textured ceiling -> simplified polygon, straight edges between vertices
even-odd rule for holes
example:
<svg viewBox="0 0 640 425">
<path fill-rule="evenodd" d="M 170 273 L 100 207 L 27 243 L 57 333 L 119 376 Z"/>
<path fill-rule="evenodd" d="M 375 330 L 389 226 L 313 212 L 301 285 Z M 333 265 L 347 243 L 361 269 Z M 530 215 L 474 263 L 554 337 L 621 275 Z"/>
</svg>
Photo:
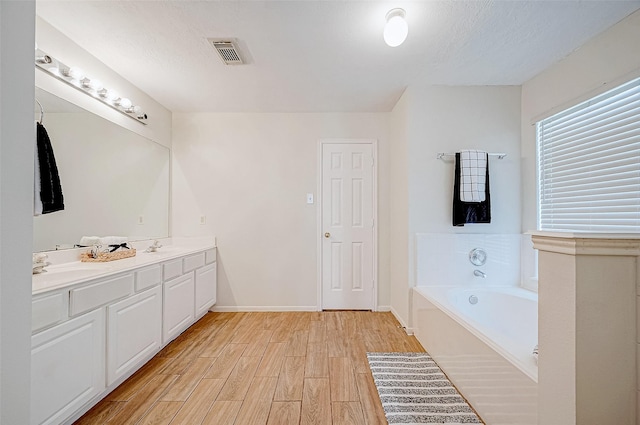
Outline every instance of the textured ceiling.
<svg viewBox="0 0 640 425">
<path fill-rule="evenodd" d="M 371 112 L 391 110 L 406 86 L 413 84 L 476 85 L 519 85 L 567 55 L 588 40 L 639 8 L 640 0 L 610 1 L 496 1 L 484 0 L 396 2 L 381 1 L 82 1 L 37 0 L 37 14 L 173 112 Z M 385 13 L 393 7 L 403 7 L 407 13 L 409 36 L 403 45 L 392 49 L 385 45 L 382 36 Z M 235 37 L 247 65 L 227 66 L 222 63 L 207 38 Z"/>
</svg>

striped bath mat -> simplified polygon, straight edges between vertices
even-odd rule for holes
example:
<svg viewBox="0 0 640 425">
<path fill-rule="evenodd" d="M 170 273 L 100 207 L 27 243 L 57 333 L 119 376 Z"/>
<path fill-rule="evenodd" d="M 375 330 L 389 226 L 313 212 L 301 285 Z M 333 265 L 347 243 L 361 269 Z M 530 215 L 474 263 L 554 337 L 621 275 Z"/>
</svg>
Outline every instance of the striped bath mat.
<svg viewBox="0 0 640 425">
<path fill-rule="evenodd" d="M 389 424 L 456 424 L 483 423 L 473 410 L 447 378 L 438 366 L 427 353 L 367 353 L 368 362 Z"/>
</svg>

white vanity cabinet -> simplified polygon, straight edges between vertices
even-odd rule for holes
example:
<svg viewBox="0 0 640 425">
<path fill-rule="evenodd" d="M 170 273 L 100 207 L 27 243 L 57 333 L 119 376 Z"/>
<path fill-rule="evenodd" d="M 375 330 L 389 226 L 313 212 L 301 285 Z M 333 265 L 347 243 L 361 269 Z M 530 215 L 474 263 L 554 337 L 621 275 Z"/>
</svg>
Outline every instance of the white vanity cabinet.
<svg viewBox="0 0 640 425">
<path fill-rule="evenodd" d="M 164 298 L 163 319 L 163 343 L 166 344 L 175 338 L 184 330 L 193 323 L 195 317 L 194 310 L 194 297 L 195 289 L 193 272 L 188 274 L 163 283 Z"/>
<path fill-rule="evenodd" d="M 175 338 L 195 320 L 203 316 L 216 301 L 217 282 L 216 275 L 216 248 L 185 257 L 179 260 L 163 263 L 164 289 L 163 328 L 163 344 L 166 344 Z"/>
<path fill-rule="evenodd" d="M 216 277 L 217 269 L 215 261 L 214 263 L 196 270 L 195 279 L 195 312 L 196 318 L 203 316 L 216 301 Z"/>
<path fill-rule="evenodd" d="M 31 367 L 31 424 L 59 424 L 93 398 L 105 390 L 105 313 L 103 308 L 79 316 L 43 331 L 32 336 Z"/>
<path fill-rule="evenodd" d="M 107 385 L 110 385 L 131 371 L 158 351 L 162 344 L 162 289 L 159 285 L 107 307 Z"/>
<path fill-rule="evenodd" d="M 82 281 L 73 281 L 66 285 L 57 284 L 49 290 L 34 290 L 32 302 L 31 423 L 54 425 L 70 423 L 87 411 L 205 313 L 216 302 L 216 276 L 215 249 L 205 245 L 200 249 L 186 248 L 183 255 L 159 255 L 155 258 L 150 256 L 133 262 L 112 263 L 104 268 L 110 271 Z M 42 287 L 41 280 L 47 275 L 34 278 L 34 286 Z"/>
</svg>

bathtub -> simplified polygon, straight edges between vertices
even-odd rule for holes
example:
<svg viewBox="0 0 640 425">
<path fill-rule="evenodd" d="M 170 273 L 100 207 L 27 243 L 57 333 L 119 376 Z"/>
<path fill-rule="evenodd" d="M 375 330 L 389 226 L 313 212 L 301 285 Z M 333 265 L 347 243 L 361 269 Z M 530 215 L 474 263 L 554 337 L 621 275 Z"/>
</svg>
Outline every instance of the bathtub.
<svg viewBox="0 0 640 425">
<path fill-rule="evenodd" d="M 468 287 L 436 286 L 414 287 L 412 297 L 414 331 L 417 338 L 488 425 L 537 425 L 537 364 L 531 352 L 537 343 L 537 294 L 520 288 L 507 286 L 493 287 L 476 286 Z"/>
</svg>

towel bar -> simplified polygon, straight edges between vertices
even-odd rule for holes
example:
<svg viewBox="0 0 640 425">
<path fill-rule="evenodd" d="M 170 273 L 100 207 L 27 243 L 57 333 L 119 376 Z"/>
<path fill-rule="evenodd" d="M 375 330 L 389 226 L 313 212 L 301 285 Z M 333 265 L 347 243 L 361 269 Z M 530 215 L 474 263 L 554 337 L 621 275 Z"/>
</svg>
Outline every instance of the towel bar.
<svg viewBox="0 0 640 425">
<path fill-rule="evenodd" d="M 456 153 L 445 153 L 441 152 L 436 154 L 436 159 L 442 159 L 446 157 L 454 157 Z M 488 153 L 488 155 L 493 157 L 494 156 L 498 158 L 499 159 L 503 159 L 508 155 L 505 153 Z"/>
</svg>

